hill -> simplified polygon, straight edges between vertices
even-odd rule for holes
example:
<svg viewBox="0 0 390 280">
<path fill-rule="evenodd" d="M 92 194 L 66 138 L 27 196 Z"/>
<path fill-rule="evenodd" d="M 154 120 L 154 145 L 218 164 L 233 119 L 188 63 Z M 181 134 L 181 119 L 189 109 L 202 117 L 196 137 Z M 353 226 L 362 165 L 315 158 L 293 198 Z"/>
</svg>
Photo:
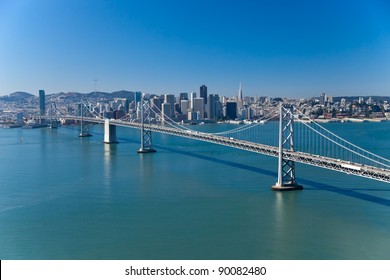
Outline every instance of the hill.
<svg viewBox="0 0 390 280">
<path fill-rule="evenodd" d="M 25 92 L 14 92 L 9 95 L 0 97 L 0 100 L 5 101 L 11 102 L 15 102 L 19 101 L 34 98 L 38 98 L 32 94 Z"/>
</svg>

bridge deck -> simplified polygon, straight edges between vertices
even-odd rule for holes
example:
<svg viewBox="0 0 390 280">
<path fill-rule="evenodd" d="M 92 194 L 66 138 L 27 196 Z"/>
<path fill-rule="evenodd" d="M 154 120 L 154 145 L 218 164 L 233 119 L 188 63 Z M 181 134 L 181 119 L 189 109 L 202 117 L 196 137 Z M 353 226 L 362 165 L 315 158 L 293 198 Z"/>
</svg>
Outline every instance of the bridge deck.
<svg viewBox="0 0 390 280">
<path fill-rule="evenodd" d="M 297 151 L 284 151 L 284 158 L 297 162 L 345 173 L 372 179 L 384 182 L 390 183 L 390 170 L 343 161 L 337 159 L 309 154 Z M 212 143 L 240 149 L 271 156 L 278 157 L 278 147 L 265 145 L 257 143 L 210 134 L 206 133 L 180 130 L 175 128 L 156 125 L 149 125 L 145 124 L 144 127 L 156 132 L 168 134 Z M 110 124 L 120 126 L 141 129 L 141 123 L 132 123 L 119 120 L 110 120 Z M 84 118 L 84 121 L 96 123 L 103 123 L 105 120 L 94 118 Z M 82 119 L 79 117 L 65 117 L 65 118 L 78 120 Z"/>
</svg>

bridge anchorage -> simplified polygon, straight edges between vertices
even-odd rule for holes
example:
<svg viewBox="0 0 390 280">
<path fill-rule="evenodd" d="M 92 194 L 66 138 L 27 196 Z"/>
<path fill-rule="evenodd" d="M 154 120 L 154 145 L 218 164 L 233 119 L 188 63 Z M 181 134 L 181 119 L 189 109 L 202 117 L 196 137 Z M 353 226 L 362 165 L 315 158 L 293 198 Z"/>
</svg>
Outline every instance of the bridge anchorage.
<svg viewBox="0 0 390 280">
<path fill-rule="evenodd" d="M 88 123 L 84 121 L 84 117 L 87 117 L 88 110 L 87 106 L 84 102 L 80 102 L 82 103 L 79 103 L 79 114 L 81 118 L 80 125 L 80 132 L 79 137 L 89 137 L 93 136 L 89 133 L 89 127 Z"/>
<path fill-rule="evenodd" d="M 156 150 L 152 148 L 152 132 L 150 128 L 150 108 L 149 106 L 142 96 L 141 103 L 140 101 L 141 119 L 141 146 L 137 153 L 152 153 L 156 152 Z M 145 128 L 145 123 L 149 124 L 148 128 Z"/>
<path fill-rule="evenodd" d="M 284 157 L 284 149 L 290 152 L 294 152 L 294 122 L 293 105 L 283 105 L 281 102 L 280 107 L 279 136 L 278 168 L 278 179 L 275 185 L 272 186 L 272 190 L 281 191 L 301 190 L 304 188 L 296 182 L 295 171 L 295 162 Z"/>
</svg>

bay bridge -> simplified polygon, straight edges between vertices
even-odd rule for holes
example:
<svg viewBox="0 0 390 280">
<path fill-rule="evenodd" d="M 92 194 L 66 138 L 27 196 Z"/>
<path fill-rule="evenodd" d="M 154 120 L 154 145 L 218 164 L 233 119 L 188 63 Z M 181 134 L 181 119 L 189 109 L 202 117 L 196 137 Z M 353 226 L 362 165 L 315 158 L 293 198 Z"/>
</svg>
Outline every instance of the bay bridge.
<svg viewBox="0 0 390 280">
<path fill-rule="evenodd" d="M 141 146 L 138 153 L 151 153 L 157 151 L 153 148 L 152 137 L 152 132 L 154 132 L 183 137 L 244 150 L 278 158 L 278 175 L 277 182 L 272 186 L 272 190 L 301 190 L 302 186 L 298 183 L 295 174 L 295 166 L 296 162 L 380 181 L 390 183 L 390 160 L 359 147 L 337 135 L 314 121 L 291 105 L 280 103 L 278 107 L 256 122 L 240 126 L 226 131 L 208 132 L 192 129 L 188 126 L 176 122 L 167 116 L 157 107 L 151 107 L 149 101 L 142 99 L 139 106 L 140 116 L 128 115 L 121 119 L 104 119 L 96 110 L 93 105 L 86 101 L 81 102 L 75 115 L 66 114 L 60 110 L 53 103 L 50 110 L 51 124 L 56 119 L 74 120 L 80 123 L 80 137 L 90 136 L 88 123 L 97 123 L 104 124 L 104 143 L 108 144 L 117 143 L 116 132 L 116 126 L 140 129 L 140 139 Z"/>
</svg>

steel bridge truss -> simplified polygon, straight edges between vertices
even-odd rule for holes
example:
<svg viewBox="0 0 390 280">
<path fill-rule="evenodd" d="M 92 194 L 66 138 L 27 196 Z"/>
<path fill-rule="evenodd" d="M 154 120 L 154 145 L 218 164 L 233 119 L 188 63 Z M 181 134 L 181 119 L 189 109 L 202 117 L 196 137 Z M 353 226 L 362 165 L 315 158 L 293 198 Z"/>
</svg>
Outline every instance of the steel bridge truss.
<svg viewBox="0 0 390 280">
<path fill-rule="evenodd" d="M 80 132 L 79 137 L 88 137 L 92 136 L 89 131 L 89 127 L 88 122 L 87 122 L 84 120 L 87 116 L 88 118 L 88 113 L 89 111 L 86 102 L 80 102 L 78 105 L 78 114 L 81 118 L 80 123 Z"/>
<path fill-rule="evenodd" d="M 152 131 L 148 125 L 150 125 L 151 116 L 151 112 L 150 107 L 146 100 L 145 101 L 143 97 L 140 102 L 141 118 L 141 146 L 139 150 L 136 152 L 141 153 L 151 153 L 156 152 L 156 150 L 152 148 Z M 147 126 L 144 125 L 146 124 Z"/>
<path fill-rule="evenodd" d="M 302 186 L 297 184 L 295 176 L 295 161 L 285 157 L 284 155 L 286 151 L 294 152 L 294 118 L 293 111 L 294 109 L 292 105 L 283 105 L 281 102 L 280 106 L 279 135 L 278 169 L 278 180 L 276 184 L 271 188 L 274 190 L 298 190 L 302 189 Z"/>
</svg>

